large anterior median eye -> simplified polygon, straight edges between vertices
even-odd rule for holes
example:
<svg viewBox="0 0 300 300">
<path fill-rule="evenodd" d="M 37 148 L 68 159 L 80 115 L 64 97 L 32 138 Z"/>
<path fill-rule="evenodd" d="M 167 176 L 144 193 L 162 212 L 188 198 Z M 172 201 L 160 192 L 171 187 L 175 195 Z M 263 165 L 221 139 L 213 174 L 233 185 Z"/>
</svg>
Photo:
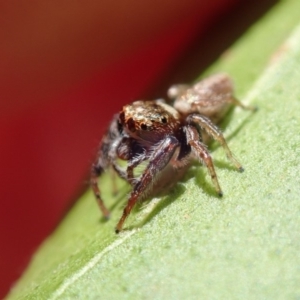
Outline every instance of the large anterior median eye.
<svg viewBox="0 0 300 300">
<path fill-rule="evenodd" d="M 167 118 L 166 117 L 162 117 L 161 120 L 162 123 L 166 124 L 167 122 Z"/>
<path fill-rule="evenodd" d="M 146 124 L 142 123 L 141 126 L 142 131 L 143 130 L 147 130 L 148 128 L 148 126 Z"/>
<path fill-rule="evenodd" d="M 127 125 L 128 129 L 132 132 L 135 132 L 136 131 L 135 124 L 134 120 L 131 118 L 130 117 L 127 121 Z"/>
</svg>

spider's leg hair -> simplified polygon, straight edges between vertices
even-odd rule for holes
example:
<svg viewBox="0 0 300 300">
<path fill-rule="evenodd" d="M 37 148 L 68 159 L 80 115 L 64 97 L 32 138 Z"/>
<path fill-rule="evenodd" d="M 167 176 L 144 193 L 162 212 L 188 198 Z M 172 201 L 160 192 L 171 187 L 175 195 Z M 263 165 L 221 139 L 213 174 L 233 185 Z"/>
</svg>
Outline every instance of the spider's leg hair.
<svg viewBox="0 0 300 300">
<path fill-rule="evenodd" d="M 192 150 L 195 155 L 207 168 L 211 177 L 214 186 L 219 196 L 223 195 L 221 188 L 218 181 L 217 175 L 215 171 L 213 162 L 208 150 L 205 144 L 203 144 L 200 140 L 199 132 L 198 132 L 197 128 L 191 125 L 186 125 L 185 130 L 187 138 L 187 143 L 191 146 Z"/>
<path fill-rule="evenodd" d="M 242 166 L 239 162 L 234 156 L 230 149 L 229 148 L 225 139 L 221 131 L 208 117 L 198 114 L 195 113 L 190 115 L 187 118 L 187 124 L 190 124 L 195 126 L 198 128 L 206 131 L 208 135 L 209 135 L 220 144 L 223 148 L 225 152 L 228 159 L 234 164 L 237 169 L 241 172 L 244 170 Z"/>
</svg>

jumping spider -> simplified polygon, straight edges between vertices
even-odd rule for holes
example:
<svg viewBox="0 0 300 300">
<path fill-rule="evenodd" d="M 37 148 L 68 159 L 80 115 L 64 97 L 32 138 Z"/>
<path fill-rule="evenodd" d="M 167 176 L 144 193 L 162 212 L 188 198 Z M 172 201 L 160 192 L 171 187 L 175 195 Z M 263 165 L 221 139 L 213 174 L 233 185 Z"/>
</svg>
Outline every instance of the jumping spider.
<svg viewBox="0 0 300 300">
<path fill-rule="evenodd" d="M 222 191 L 219 184 L 212 159 L 203 140 L 203 133 L 207 134 L 220 143 L 228 158 L 239 171 L 243 171 L 241 164 L 233 156 L 220 129 L 215 125 L 222 119 L 232 104 L 249 109 L 254 109 L 241 104 L 233 95 L 233 83 L 227 74 L 216 74 L 198 82 L 193 85 L 174 85 L 168 91 L 168 95 L 173 101 L 172 105 L 168 104 L 163 100 L 137 101 L 124 106 L 120 113 L 115 115 L 108 129 L 101 142 L 97 158 L 92 167 L 91 184 L 98 203 L 104 217 L 109 218 L 109 212 L 103 202 L 98 185 L 98 178 L 106 169 L 111 168 L 132 186 L 132 190 L 128 202 L 116 227 L 116 233 L 120 232 L 126 219 L 137 201 L 154 194 L 180 179 L 196 158 L 206 166 L 210 175 L 215 189 L 218 195 L 222 197 Z M 139 178 L 134 176 L 134 169 L 144 162 L 148 163 Z M 128 163 L 125 169 L 120 166 L 117 160 L 123 160 Z"/>
</svg>

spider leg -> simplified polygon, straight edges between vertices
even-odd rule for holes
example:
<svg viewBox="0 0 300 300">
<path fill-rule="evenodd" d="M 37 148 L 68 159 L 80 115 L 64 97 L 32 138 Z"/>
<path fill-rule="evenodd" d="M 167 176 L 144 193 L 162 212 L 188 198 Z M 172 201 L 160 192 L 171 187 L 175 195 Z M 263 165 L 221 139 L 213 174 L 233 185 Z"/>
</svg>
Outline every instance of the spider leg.
<svg viewBox="0 0 300 300">
<path fill-rule="evenodd" d="M 96 162 L 92 166 L 90 182 L 93 191 L 97 201 L 99 207 L 103 215 L 107 220 L 111 214 L 104 204 L 98 184 L 98 179 L 103 172 L 110 167 L 116 156 L 114 153 L 116 152 L 116 148 L 120 142 L 120 135 L 118 131 L 117 126 L 116 119 L 117 121 L 117 116 L 115 115 L 106 134 L 104 136 L 101 142 Z"/>
<path fill-rule="evenodd" d="M 98 184 L 98 178 L 103 172 L 103 168 L 94 164 L 92 167 L 91 178 L 90 180 L 92 189 L 96 198 L 97 202 L 99 207 L 102 212 L 103 216 L 107 219 L 109 219 L 110 215 L 110 213 L 109 211 L 104 204 L 104 203 L 101 197 L 100 190 Z"/>
<path fill-rule="evenodd" d="M 110 174 L 112 181 L 112 191 L 113 195 L 117 195 L 118 193 L 118 189 L 116 181 L 116 176 L 118 175 L 114 168 L 112 168 L 114 167 L 110 168 L 110 170 L 111 176 Z"/>
<path fill-rule="evenodd" d="M 147 159 L 146 156 L 147 155 L 139 155 L 128 161 L 128 165 L 126 171 L 121 168 L 115 161 L 112 161 L 112 166 L 113 168 L 120 177 L 125 180 L 132 185 L 133 185 L 134 180 L 134 176 L 133 172 L 134 168 L 138 166 L 141 162 Z"/>
<path fill-rule="evenodd" d="M 217 175 L 215 171 L 213 162 L 208 150 L 205 144 L 203 144 L 200 140 L 201 138 L 199 133 L 195 127 L 191 125 L 189 125 L 185 127 L 185 131 L 187 139 L 187 143 L 191 146 L 193 152 L 199 160 L 203 162 L 206 166 L 208 170 L 212 180 L 214 186 L 219 196 L 223 195 L 221 188 L 218 181 Z"/>
<path fill-rule="evenodd" d="M 236 98 L 232 96 L 226 101 L 233 104 L 236 106 L 238 106 L 246 110 L 257 111 L 257 107 L 256 106 L 246 105 L 244 104 Z"/>
<path fill-rule="evenodd" d="M 145 194 L 151 187 L 151 183 L 156 180 L 156 179 L 159 174 L 165 167 L 169 162 L 179 144 L 178 140 L 172 136 L 168 136 L 158 145 L 151 155 L 149 159 L 149 163 L 140 178 L 135 184 L 128 200 L 126 207 L 124 208 L 122 216 L 119 221 L 116 227 L 116 233 L 118 233 L 122 230 L 123 224 L 136 202 L 145 195 Z"/>
<path fill-rule="evenodd" d="M 134 157 L 131 151 L 132 144 L 130 144 L 130 140 L 126 137 L 125 137 L 120 140 L 120 141 L 116 143 L 116 147 L 112 148 L 109 154 L 112 166 L 115 171 L 121 178 L 125 180 L 132 185 L 133 184 L 134 176 L 133 171 L 135 167 L 136 167 L 142 162 L 147 159 L 146 154 L 144 151 L 140 153 L 136 153 Z M 128 163 L 126 171 L 117 164 L 117 158 L 121 158 L 122 160 L 126 160 Z"/>
<path fill-rule="evenodd" d="M 134 176 L 133 172 L 134 168 L 136 168 L 139 164 L 147 159 L 146 153 L 144 151 L 144 153 L 135 157 L 131 160 L 129 161 L 127 169 L 127 179 L 130 184 L 133 184 L 134 180 Z"/>
<path fill-rule="evenodd" d="M 119 176 L 121 178 L 127 181 L 128 181 L 126 172 L 115 162 L 117 161 L 112 161 L 111 164 L 113 168 L 113 169 Z"/>
<path fill-rule="evenodd" d="M 239 162 L 233 155 L 229 148 L 225 139 L 222 133 L 218 127 L 214 124 L 212 123 L 210 119 L 202 115 L 198 114 L 192 114 L 187 117 L 187 123 L 193 125 L 195 125 L 206 131 L 208 135 L 210 135 L 214 140 L 218 141 L 223 148 L 225 152 L 227 157 L 235 166 L 240 172 L 243 172 L 244 170 L 242 166 Z"/>
<path fill-rule="evenodd" d="M 130 150 L 128 142 L 128 138 L 120 136 L 113 142 L 108 153 L 108 157 L 111 165 L 116 173 L 123 179 L 127 181 L 127 175 L 125 171 L 117 164 L 117 159 L 119 158 L 123 160 L 129 160 L 130 158 Z"/>
</svg>

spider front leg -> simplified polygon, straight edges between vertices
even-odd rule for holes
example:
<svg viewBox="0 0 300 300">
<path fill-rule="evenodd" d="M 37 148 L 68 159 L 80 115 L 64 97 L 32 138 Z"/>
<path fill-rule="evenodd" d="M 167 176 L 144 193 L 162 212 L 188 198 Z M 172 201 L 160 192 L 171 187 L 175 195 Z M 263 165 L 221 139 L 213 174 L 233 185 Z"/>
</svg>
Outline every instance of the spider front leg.
<svg viewBox="0 0 300 300">
<path fill-rule="evenodd" d="M 90 180 L 92 189 L 96 198 L 97 202 L 99 207 L 102 212 L 103 216 L 107 219 L 109 219 L 110 215 L 110 213 L 109 211 L 104 204 L 104 203 L 101 197 L 100 191 L 98 185 L 98 180 L 99 176 L 103 173 L 103 168 L 94 164 L 92 167 L 91 178 Z"/>
<path fill-rule="evenodd" d="M 119 233 L 122 229 L 124 222 L 134 206 L 137 201 L 145 196 L 145 195 L 151 188 L 152 183 L 156 180 L 159 174 L 165 167 L 169 162 L 174 154 L 175 151 L 179 144 L 178 140 L 174 136 L 169 136 L 158 145 L 149 158 L 149 163 L 140 178 L 135 184 L 128 200 L 126 207 L 124 208 L 122 216 L 119 221 L 116 227 L 116 233 Z"/>
<path fill-rule="evenodd" d="M 213 162 L 208 150 L 206 146 L 200 141 L 201 139 L 199 133 L 195 127 L 188 124 L 185 128 L 185 132 L 187 140 L 187 142 L 191 147 L 193 152 L 200 161 L 204 163 L 208 170 L 212 180 L 214 186 L 219 196 L 223 195 L 221 188 L 218 181 L 217 175 L 215 171 Z"/>
<path fill-rule="evenodd" d="M 240 172 L 243 172 L 244 170 L 242 166 L 239 162 L 233 155 L 229 148 L 225 139 L 222 133 L 218 127 L 214 124 L 212 122 L 210 119 L 202 115 L 198 114 L 192 114 L 187 117 L 187 123 L 190 124 L 194 125 L 201 128 L 203 130 L 215 140 L 220 143 L 224 150 L 228 159 L 231 161 Z"/>
</svg>

